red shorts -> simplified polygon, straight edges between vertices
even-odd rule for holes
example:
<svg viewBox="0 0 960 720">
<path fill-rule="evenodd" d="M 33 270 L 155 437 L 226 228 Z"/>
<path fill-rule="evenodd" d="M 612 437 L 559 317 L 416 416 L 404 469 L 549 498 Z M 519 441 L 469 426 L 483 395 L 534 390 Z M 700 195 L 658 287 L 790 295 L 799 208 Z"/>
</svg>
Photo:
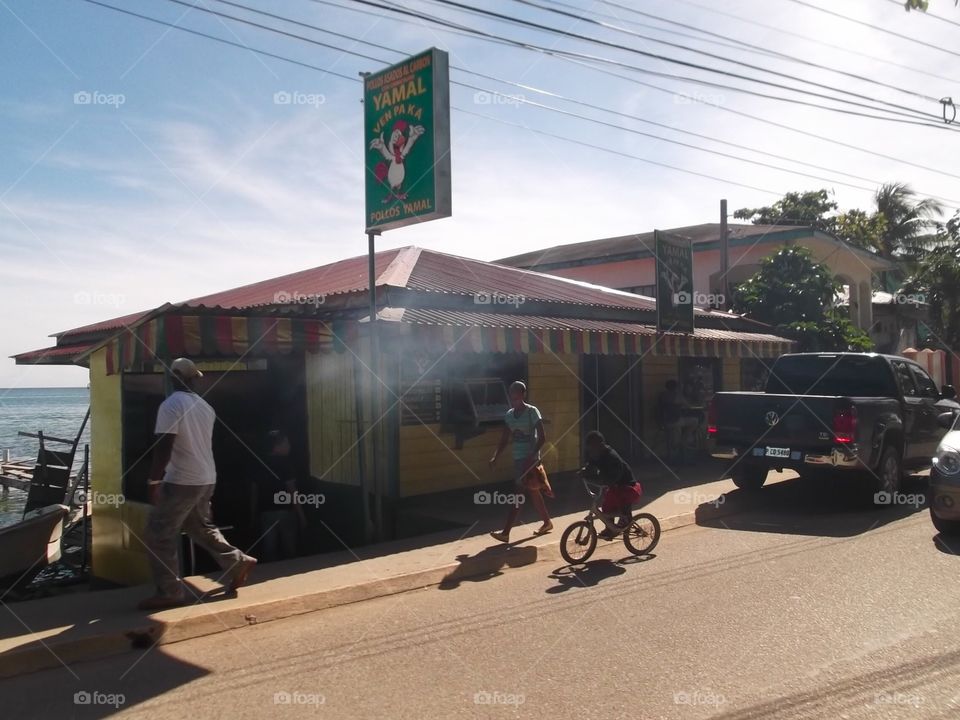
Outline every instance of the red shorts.
<svg viewBox="0 0 960 720">
<path fill-rule="evenodd" d="M 637 501 L 642 496 L 642 491 L 640 483 L 636 482 L 631 485 L 616 485 L 607 488 L 601 507 L 601 511 L 605 513 L 612 513 Z"/>
</svg>

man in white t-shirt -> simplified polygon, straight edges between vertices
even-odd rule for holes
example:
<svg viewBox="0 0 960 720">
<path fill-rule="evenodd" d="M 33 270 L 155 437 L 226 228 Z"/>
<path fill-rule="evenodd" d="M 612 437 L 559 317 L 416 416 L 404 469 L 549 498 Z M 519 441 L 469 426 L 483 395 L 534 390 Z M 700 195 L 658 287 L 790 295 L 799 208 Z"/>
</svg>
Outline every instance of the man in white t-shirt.
<svg viewBox="0 0 960 720">
<path fill-rule="evenodd" d="M 257 561 L 228 543 L 211 519 L 211 501 L 217 479 L 212 447 L 212 438 L 216 415 L 212 407 L 194 391 L 194 384 L 203 374 L 190 359 L 178 357 L 171 365 L 171 375 L 175 389 L 162 403 L 157 413 L 155 449 L 148 484 L 152 509 L 146 532 L 146 543 L 158 594 L 139 603 L 142 610 L 156 610 L 184 604 L 187 599 L 179 573 L 179 555 L 180 533 L 185 531 L 192 540 L 210 553 L 230 578 L 229 587 L 233 592 L 244 583 Z"/>
</svg>

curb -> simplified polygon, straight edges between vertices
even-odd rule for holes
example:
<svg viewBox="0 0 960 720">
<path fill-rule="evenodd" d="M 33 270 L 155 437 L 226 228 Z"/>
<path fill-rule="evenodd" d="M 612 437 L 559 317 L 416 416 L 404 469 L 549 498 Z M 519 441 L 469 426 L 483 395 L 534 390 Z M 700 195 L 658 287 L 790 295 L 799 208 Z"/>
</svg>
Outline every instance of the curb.
<svg viewBox="0 0 960 720">
<path fill-rule="evenodd" d="M 499 572 L 505 567 L 521 567 L 539 562 L 561 560 L 558 532 L 555 538 L 541 544 L 511 544 L 496 551 L 401 575 L 238 607 L 170 620 L 144 619 L 141 624 L 123 628 L 115 628 L 101 634 L 62 640 L 40 640 L 0 655 L 0 678 L 7 678 L 79 662 L 105 658 L 134 650 L 183 641 L 263 623 L 433 586 L 454 587 L 463 579 Z M 699 520 L 712 519 L 745 509 L 725 504 L 713 507 L 707 505 L 660 520 L 661 533 L 695 524 Z"/>
</svg>

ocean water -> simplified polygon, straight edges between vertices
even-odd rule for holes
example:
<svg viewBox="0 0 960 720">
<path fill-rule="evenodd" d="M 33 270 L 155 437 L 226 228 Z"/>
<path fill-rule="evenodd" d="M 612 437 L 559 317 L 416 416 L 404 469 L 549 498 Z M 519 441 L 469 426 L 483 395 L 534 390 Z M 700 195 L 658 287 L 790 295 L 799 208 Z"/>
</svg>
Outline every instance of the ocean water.
<svg viewBox="0 0 960 720">
<path fill-rule="evenodd" d="M 89 389 L 83 388 L 0 388 L 0 450 L 10 450 L 10 457 L 35 459 L 38 447 L 37 439 L 17 436 L 19 431 L 36 433 L 40 429 L 47 435 L 68 439 L 75 438 L 89 405 Z M 8 498 L 0 497 L 0 528 L 21 519 L 27 494 L 11 488 Z M 84 443 L 89 443 L 89 421 L 77 451 L 75 470 L 82 464 Z M 54 449 L 65 447 L 57 443 L 49 446 Z"/>
</svg>

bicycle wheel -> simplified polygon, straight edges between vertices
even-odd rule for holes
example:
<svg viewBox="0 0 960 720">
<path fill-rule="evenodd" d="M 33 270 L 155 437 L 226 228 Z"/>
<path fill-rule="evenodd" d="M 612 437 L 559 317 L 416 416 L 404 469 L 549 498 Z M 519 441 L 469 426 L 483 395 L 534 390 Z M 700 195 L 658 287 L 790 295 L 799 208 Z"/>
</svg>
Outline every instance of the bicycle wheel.
<svg viewBox="0 0 960 720">
<path fill-rule="evenodd" d="M 563 533 L 560 544 L 560 552 L 565 561 L 572 565 L 584 562 L 590 557 L 596 548 L 597 540 L 597 533 L 592 523 L 585 521 L 579 521 L 571 524 Z"/>
<path fill-rule="evenodd" d="M 643 555 L 651 553 L 658 543 L 660 536 L 660 524 L 656 517 L 648 513 L 641 513 L 634 516 L 630 526 L 623 534 L 624 544 L 629 551 L 636 555 Z"/>
</svg>

